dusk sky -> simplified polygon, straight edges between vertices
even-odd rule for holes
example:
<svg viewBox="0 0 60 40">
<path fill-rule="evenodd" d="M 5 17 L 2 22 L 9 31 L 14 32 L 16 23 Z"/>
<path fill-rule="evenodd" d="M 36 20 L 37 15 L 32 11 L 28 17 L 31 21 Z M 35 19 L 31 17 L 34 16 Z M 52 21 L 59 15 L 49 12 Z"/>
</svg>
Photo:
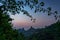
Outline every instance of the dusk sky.
<svg viewBox="0 0 60 40">
<path fill-rule="evenodd" d="M 50 25 L 56 22 L 56 21 L 53 16 L 52 14 L 52 16 L 48 16 L 47 13 L 41 13 L 43 12 L 39 13 L 34 13 L 34 10 L 32 10 L 28 7 L 23 8 L 28 11 L 30 14 L 31 15 L 35 18 L 36 18 L 36 22 L 34 23 L 31 21 L 29 17 L 25 15 L 21 12 L 20 14 L 11 15 L 10 14 L 11 18 L 15 19 L 12 21 L 13 27 L 14 28 L 18 29 L 21 28 L 29 29 L 31 26 L 35 28 L 43 28 L 45 26 Z M 39 2 L 43 1 L 45 4 L 44 8 L 51 7 L 53 8 L 51 9 L 55 11 L 56 10 L 57 10 L 59 14 L 60 12 L 60 0 L 39 0 L 41 1 Z"/>
</svg>

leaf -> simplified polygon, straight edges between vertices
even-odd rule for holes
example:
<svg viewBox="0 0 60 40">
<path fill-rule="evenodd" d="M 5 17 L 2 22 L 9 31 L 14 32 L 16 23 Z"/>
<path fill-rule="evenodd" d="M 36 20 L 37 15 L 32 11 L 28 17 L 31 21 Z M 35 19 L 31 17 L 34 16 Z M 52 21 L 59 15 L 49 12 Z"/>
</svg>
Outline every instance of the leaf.
<svg viewBox="0 0 60 40">
<path fill-rule="evenodd" d="M 54 13 L 58 14 L 58 12 L 56 10 Z"/>
<path fill-rule="evenodd" d="M 57 16 L 55 14 L 54 16 L 57 21 Z"/>
<path fill-rule="evenodd" d="M 46 8 L 49 10 L 47 11 L 51 11 L 51 7 Z"/>
<path fill-rule="evenodd" d="M 33 5 L 30 5 L 31 10 L 33 7 Z"/>
<path fill-rule="evenodd" d="M 34 0 L 34 1 L 37 5 L 38 1 L 38 0 Z"/>
<path fill-rule="evenodd" d="M 36 8 L 34 12 L 36 13 L 37 12 Z"/>
<path fill-rule="evenodd" d="M 36 21 L 36 19 L 33 19 L 34 24 Z"/>
<path fill-rule="evenodd" d="M 44 2 L 41 2 L 40 5 L 43 6 L 44 6 Z"/>
<path fill-rule="evenodd" d="M 28 17 L 32 18 L 32 17 L 27 11 L 23 10 L 22 9 L 23 14 L 27 15 Z"/>
<path fill-rule="evenodd" d="M 15 15 L 16 14 L 14 10 L 12 11 L 12 15 Z"/>
<path fill-rule="evenodd" d="M 51 13 L 48 13 L 48 17 L 50 14 Z"/>
</svg>

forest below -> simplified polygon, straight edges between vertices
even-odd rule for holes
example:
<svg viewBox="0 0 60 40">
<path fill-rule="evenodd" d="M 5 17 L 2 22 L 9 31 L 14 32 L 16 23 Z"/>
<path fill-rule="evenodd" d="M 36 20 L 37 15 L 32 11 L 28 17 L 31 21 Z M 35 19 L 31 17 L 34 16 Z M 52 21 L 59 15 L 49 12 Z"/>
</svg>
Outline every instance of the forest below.
<svg viewBox="0 0 60 40">
<path fill-rule="evenodd" d="M 32 27 L 28 30 L 24 32 L 24 29 L 21 30 L 21 29 L 17 31 L 20 32 L 24 35 L 25 39 L 23 40 L 60 40 L 60 22 L 57 22 L 53 24 L 44 28 L 36 29 L 32 28 Z M 25 32 L 26 32 L 26 33 L 25 34 Z"/>
</svg>

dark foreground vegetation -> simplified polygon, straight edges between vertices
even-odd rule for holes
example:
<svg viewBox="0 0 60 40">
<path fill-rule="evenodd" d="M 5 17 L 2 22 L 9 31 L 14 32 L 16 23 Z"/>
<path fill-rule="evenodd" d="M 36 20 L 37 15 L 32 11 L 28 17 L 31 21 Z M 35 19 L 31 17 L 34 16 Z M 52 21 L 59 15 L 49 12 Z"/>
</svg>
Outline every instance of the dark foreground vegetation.
<svg viewBox="0 0 60 40">
<path fill-rule="evenodd" d="M 12 29 L 12 24 L 11 23 L 12 19 L 10 18 L 8 14 L 4 13 L 4 15 L 2 10 L 0 10 L 0 40 L 60 40 L 60 21 L 58 21 L 55 23 L 45 28 L 41 29 L 38 30 L 38 32 L 34 32 L 34 33 L 27 37 L 24 36 L 24 34 L 20 33 L 16 30 Z"/>
<path fill-rule="evenodd" d="M 24 14 L 31 18 L 31 22 L 32 21 L 32 19 L 35 24 L 35 20 L 25 9 L 24 11 L 24 7 L 28 6 L 29 7 L 32 9 L 36 8 L 35 9 L 34 11 L 35 13 L 38 12 L 43 12 L 43 13 L 47 12 L 49 17 L 52 13 L 56 19 L 59 19 L 60 17 L 60 15 L 56 15 L 59 13 L 56 11 L 52 12 L 52 9 L 50 7 L 46 8 L 42 7 L 44 6 L 44 2 L 40 2 L 39 4 L 38 0 L 27 0 L 23 1 L 11 0 L 0 0 L 0 40 L 60 40 L 60 22 L 59 21 L 45 28 L 37 30 L 39 31 L 37 32 L 35 32 L 29 36 L 24 37 L 26 36 L 24 34 L 20 32 L 20 33 L 16 30 L 12 29 L 12 24 L 11 23 L 12 19 L 10 18 L 9 13 L 13 14 L 14 15 L 17 13 L 21 12 L 20 11 L 24 13 L 22 14 Z M 32 6 L 32 4 L 33 4 L 33 5 Z M 26 35 L 27 35 L 27 34 L 26 33 Z"/>
<path fill-rule="evenodd" d="M 45 28 L 39 29 L 37 29 L 37 32 L 35 32 L 29 36 L 27 36 L 25 37 L 23 33 L 20 32 L 20 33 L 16 30 L 12 29 L 11 21 L 12 19 L 8 16 L 10 15 L 5 14 L 1 14 L 2 11 L 0 11 L 0 40 L 60 40 L 60 22 L 59 21 Z M 26 33 L 26 35 L 27 35 L 27 34 Z"/>
<path fill-rule="evenodd" d="M 57 22 L 45 28 L 39 30 L 38 33 L 35 33 L 28 37 L 27 36 L 27 40 L 60 40 L 60 22 Z"/>
<path fill-rule="evenodd" d="M 60 40 L 60 22 L 59 21 L 49 26 L 44 27 L 46 28 L 34 29 L 32 26 L 29 30 L 25 31 L 24 29 L 20 29 L 17 31 L 22 32 L 23 35 L 24 33 L 25 40 Z"/>
<path fill-rule="evenodd" d="M 29 36 L 25 37 L 23 33 L 20 32 L 20 33 L 16 30 L 12 29 L 12 24 L 11 23 L 12 19 L 10 18 L 8 14 L 2 12 L 4 11 L 0 10 L 0 40 L 60 40 L 60 21 L 58 21 L 55 23 L 45 28 L 39 29 L 38 32 L 35 32 Z"/>
</svg>

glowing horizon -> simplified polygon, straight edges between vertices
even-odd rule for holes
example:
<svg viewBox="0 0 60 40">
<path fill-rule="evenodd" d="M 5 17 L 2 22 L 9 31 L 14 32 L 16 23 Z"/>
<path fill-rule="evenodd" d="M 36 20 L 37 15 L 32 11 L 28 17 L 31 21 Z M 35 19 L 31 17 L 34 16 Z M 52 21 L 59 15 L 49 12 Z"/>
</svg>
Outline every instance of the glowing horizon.
<svg viewBox="0 0 60 40">
<path fill-rule="evenodd" d="M 50 17 L 48 16 L 48 17 L 46 17 L 47 15 L 44 14 L 44 15 L 41 14 L 38 18 L 36 17 L 36 22 L 34 23 L 30 19 L 30 18 L 25 15 L 24 15 L 21 13 L 20 14 L 16 14 L 16 15 L 11 15 L 11 18 L 15 19 L 12 21 L 13 27 L 15 27 L 16 29 L 19 29 L 19 28 L 25 28 L 25 29 L 29 29 L 31 26 L 35 28 L 43 28 L 43 27 L 51 24 L 55 22 L 55 20 L 53 16 L 50 16 Z M 51 17 L 53 17 L 52 19 Z M 45 15 L 45 16 L 44 15 Z M 43 17 L 42 17 L 43 16 Z M 42 17 L 42 18 L 41 17 Z M 53 21 L 53 22 L 52 22 Z"/>
<path fill-rule="evenodd" d="M 15 27 L 17 29 L 22 28 L 29 29 L 30 27 L 31 26 L 35 28 L 44 28 L 42 27 L 50 25 L 56 22 L 55 18 L 54 20 L 53 14 L 52 16 L 48 16 L 47 13 L 36 13 L 36 14 L 32 11 L 34 10 L 32 10 L 28 7 L 23 8 L 28 11 L 30 14 L 31 15 L 35 18 L 37 19 L 35 23 L 32 22 L 29 17 L 28 17 L 21 12 L 20 14 L 13 15 L 9 15 L 12 17 L 11 18 L 15 19 L 12 21 L 13 27 Z M 44 8 L 51 7 L 53 7 L 51 8 L 55 11 L 56 9 L 60 14 L 60 4 L 59 6 L 60 1 L 59 3 L 60 0 L 59 1 L 55 0 L 52 1 L 52 0 L 47 1 L 49 0 L 39 0 L 45 2 L 45 4 Z"/>
</svg>

